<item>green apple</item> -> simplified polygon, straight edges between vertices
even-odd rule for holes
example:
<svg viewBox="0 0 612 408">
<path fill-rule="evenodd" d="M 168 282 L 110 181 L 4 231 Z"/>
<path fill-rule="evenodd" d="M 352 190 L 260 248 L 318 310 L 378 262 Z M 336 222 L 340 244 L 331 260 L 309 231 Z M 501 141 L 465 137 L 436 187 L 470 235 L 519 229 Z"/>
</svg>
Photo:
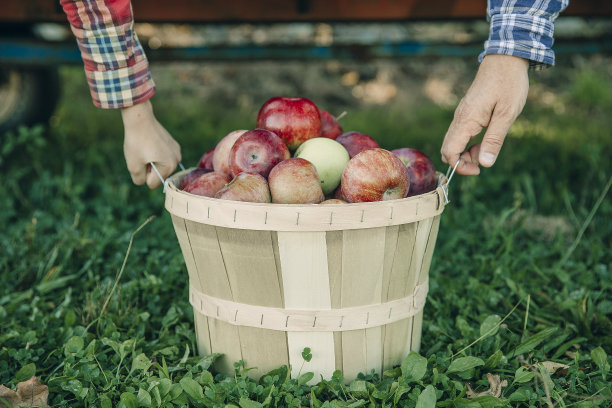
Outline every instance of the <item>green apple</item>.
<svg viewBox="0 0 612 408">
<path fill-rule="evenodd" d="M 321 137 L 317 137 L 305 141 L 297 149 L 294 156 L 308 160 L 314 165 L 321 180 L 322 189 L 325 195 L 332 193 L 337 188 L 340 183 L 343 171 L 350 158 L 348 152 L 344 146 L 332 139 Z"/>
</svg>

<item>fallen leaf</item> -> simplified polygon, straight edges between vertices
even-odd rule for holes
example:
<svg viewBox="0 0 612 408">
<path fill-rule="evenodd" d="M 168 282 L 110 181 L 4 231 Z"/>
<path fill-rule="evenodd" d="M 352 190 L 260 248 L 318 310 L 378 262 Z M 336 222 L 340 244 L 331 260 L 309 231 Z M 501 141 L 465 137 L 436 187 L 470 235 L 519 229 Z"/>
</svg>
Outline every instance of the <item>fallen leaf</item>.
<svg viewBox="0 0 612 408">
<path fill-rule="evenodd" d="M 564 364 L 550 361 L 546 361 L 541 363 L 540 363 L 546 370 L 550 375 L 554 374 L 559 370 L 562 370 L 558 374 L 563 375 L 567 373 L 569 368 L 569 365 Z"/>
<path fill-rule="evenodd" d="M 575 352 L 567 351 L 566 350 L 565 355 L 572 359 L 575 359 L 576 355 L 576 353 Z"/>
<path fill-rule="evenodd" d="M 487 373 L 487 378 L 490 385 L 490 389 L 482 392 L 477 392 L 473 391 L 470 385 L 466 382 L 467 390 L 467 398 L 476 398 L 482 396 L 493 396 L 497 398 L 501 396 L 502 388 L 507 386 L 508 384 L 507 380 L 500 381 L 499 375 L 492 375 L 491 373 Z"/>
<path fill-rule="evenodd" d="M 0 408 L 19 407 L 47 407 L 47 401 L 49 393 L 48 387 L 40 382 L 35 375 L 28 380 L 23 382 L 19 382 L 17 386 L 17 391 L 12 390 L 4 385 L 0 385 Z M 3 402 L 3 400 L 10 405 L 6 406 Z"/>
<path fill-rule="evenodd" d="M 19 397 L 18 396 L 16 392 L 10 389 L 3 385 L 0 385 L 0 408 L 6 408 L 7 406 L 1 401 L 4 401 L 9 404 L 9 407 L 15 406 Z"/>
</svg>

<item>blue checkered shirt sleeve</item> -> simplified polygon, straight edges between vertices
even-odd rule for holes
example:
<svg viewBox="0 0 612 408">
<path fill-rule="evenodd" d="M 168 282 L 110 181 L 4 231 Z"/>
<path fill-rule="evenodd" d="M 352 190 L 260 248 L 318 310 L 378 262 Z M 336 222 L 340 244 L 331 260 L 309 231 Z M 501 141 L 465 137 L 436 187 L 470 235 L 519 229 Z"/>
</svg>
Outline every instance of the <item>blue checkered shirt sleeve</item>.
<svg viewBox="0 0 612 408">
<path fill-rule="evenodd" d="M 479 57 L 480 62 L 487 54 L 499 54 L 510 55 L 528 59 L 532 68 L 540 68 L 555 65 L 555 56 L 552 47 L 553 43 L 554 23 L 559 14 L 567 7 L 569 0 L 488 0 L 487 18 L 490 22 L 490 31 L 489 38 L 485 43 L 484 50 Z"/>
</svg>

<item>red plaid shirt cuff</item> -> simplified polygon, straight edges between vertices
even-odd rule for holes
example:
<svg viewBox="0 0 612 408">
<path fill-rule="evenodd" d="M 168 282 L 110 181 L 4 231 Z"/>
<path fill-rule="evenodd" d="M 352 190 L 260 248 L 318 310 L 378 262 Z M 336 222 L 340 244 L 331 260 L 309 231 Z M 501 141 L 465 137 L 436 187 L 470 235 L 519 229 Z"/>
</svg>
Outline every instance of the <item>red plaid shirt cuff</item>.
<svg viewBox="0 0 612 408">
<path fill-rule="evenodd" d="M 86 1 L 60 0 L 67 15 L 78 44 L 84 64 L 86 76 L 94 104 L 101 108 L 121 108 L 131 106 L 146 101 L 155 93 L 155 85 L 151 77 L 146 56 L 133 28 L 133 19 L 129 0 L 92 0 Z"/>
<path fill-rule="evenodd" d="M 122 108 L 138 104 L 147 100 L 153 96 L 155 92 L 155 85 L 151 77 L 147 61 L 148 60 L 144 59 L 134 65 L 118 69 L 105 71 L 85 70 L 86 75 L 92 98 L 94 105 L 101 108 Z"/>
</svg>

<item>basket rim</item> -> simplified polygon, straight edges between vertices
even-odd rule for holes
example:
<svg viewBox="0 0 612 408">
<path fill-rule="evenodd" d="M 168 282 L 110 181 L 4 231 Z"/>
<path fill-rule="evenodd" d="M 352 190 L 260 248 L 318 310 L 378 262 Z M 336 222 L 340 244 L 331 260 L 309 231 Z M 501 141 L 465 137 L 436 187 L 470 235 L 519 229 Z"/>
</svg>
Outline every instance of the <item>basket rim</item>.
<svg viewBox="0 0 612 408">
<path fill-rule="evenodd" d="M 424 194 L 399 199 L 371 202 L 339 204 L 333 205 L 260 203 L 226 200 L 192 194 L 181 190 L 178 186 L 182 177 L 194 168 L 189 168 L 175 174 L 167 179 L 165 207 L 169 213 L 183 219 L 209 225 L 241 229 L 284 231 L 326 231 L 371 228 L 404 224 L 420 221 L 441 214 L 447 204 L 444 191 L 449 181 L 444 174 L 437 172 L 439 182 L 437 188 Z"/>
</svg>

